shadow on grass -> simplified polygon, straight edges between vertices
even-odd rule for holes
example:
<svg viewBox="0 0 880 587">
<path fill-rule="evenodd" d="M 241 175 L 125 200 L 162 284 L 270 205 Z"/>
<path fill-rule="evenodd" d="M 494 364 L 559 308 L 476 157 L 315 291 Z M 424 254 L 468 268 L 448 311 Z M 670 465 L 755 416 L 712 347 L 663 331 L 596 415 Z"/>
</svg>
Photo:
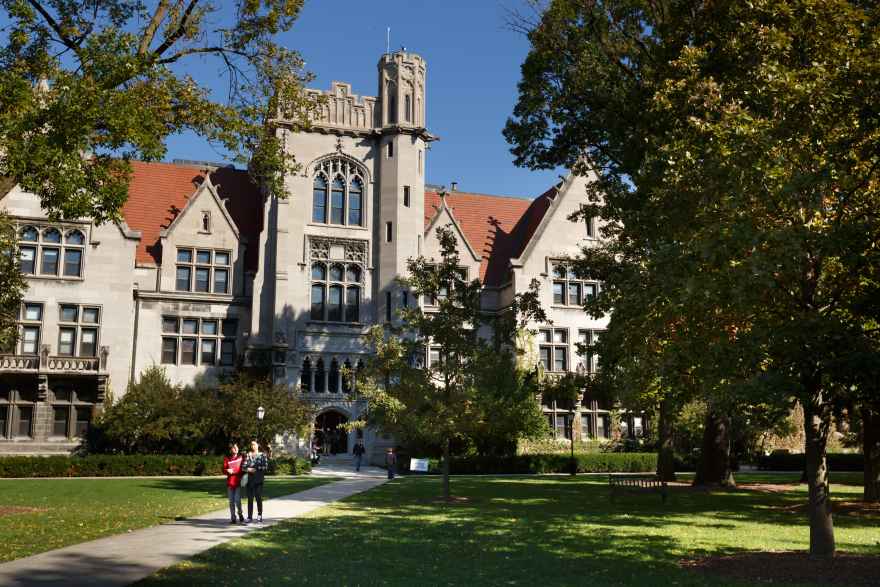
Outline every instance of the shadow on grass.
<svg viewBox="0 0 880 587">
<path fill-rule="evenodd" d="M 256 572 L 269 585 L 322 583 L 340 584 L 505 584 L 696 585 L 737 585 L 741 583 L 711 580 L 680 568 L 679 560 L 684 556 L 739 552 L 757 548 L 748 533 L 765 532 L 771 541 L 778 532 L 780 549 L 793 548 L 782 536 L 793 526 L 803 526 L 807 521 L 778 508 L 804 500 L 802 492 L 771 494 L 742 490 L 715 492 L 678 492 L 664 505 L 656 494 L 630 494 L 611 504 L 604 480 L 560 477 L 453 478 L 453 492 L 469 499 L 445 506 L 432 501 L 440 492 L 439 478 L 404 479 L 336 504 L 311 517 L 299 518 L 204 553 L 191 561 L 147 579 L 146 585 L 210 585 L 222 577 L 225 584 L 248 584 L 247 577 Z M 241 581 L 225 572 L 231 566 L 242 570 Z M 858 525 L 860 520 L 839 520 L 838 526 Z M 697 533 L 701 540 L 690 540 Z"/>
</svg>

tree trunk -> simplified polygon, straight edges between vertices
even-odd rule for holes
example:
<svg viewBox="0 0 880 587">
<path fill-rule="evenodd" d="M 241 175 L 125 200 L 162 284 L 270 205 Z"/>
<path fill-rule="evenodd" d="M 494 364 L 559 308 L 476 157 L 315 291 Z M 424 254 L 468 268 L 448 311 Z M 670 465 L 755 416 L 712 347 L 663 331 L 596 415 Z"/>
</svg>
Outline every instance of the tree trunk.
<svg viewBox="0 0 880 587">
<path fill-rule="evenodd" d="M 658 447 L 657 476 L 664 481 L 676 481 L 674 450 L 673 423 L 672 421 L 670 400 L 664 399 L 659 403 L 658 418 Z"/>
<path fill-rule="evenodd" d="M 730 452 L 729 419 L 724 415 L 710 408 L 707 413 L 700 458 L 694 482 L 694 486 L 716 486 L 731 487 L 736 485 L 730 463 Z"/>
<path fill-rule="evenodd" d="M 442 486 L 444 500 L 449 500 L 451 496 L 450 489 L 450 446 L 451 440 L 447 438 L 443 442 L 443 454 L 442 473 L 443 477 Z"/>
<path fill-rule="evenodd" d="M 807 480 L 809 496 L 810 540 L 810 555 L 814 557 L 831 558 L 835 551 L 835 542 L 831 506 L 826 455 L 827 440 L 830 427 L 830 414 L 824 403 L 818 380 L 815 379 L 804 386 L 811 400 L 804 402 L 804 419 Z"/>
<path fill-rule="evenodd" d="M 867 502 L 880 502 L 880 412 L 865 405 L 861 410 L 862 420 L 862 444 L 864 459 L 864 487 L 863 500 Z"/>
</svg>

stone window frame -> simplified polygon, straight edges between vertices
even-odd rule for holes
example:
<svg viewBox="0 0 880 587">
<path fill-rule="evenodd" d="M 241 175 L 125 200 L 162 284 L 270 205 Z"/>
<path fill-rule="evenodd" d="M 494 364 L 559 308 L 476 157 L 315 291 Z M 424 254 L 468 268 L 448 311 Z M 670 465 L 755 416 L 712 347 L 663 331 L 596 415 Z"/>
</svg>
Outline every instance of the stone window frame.
<svg viewBox="0 0 880 587">
<path fill-rule="evenodd" d="M 39 355 L 44 333 L 45 303 L 41 302 L 35 302 L 24 300 L 20 306 L 18 325 L 20 334 L 16 348 L 17 354 L 29 356 L 34 356 Z M 25 345 L 27 342 L 25 336 L 25 332 L 31 329 L 36 329 L 36 339 L 34 342 L 34 347 L 32 351 L 25 351 Z M 28 308 L 39 308 L 39 318 L 36 319 L 28 318 Z"/>
<path fill-rule="evenodd" d="M 19 254 L 20 262 L 24 263 L 24 250 L 32 251 L 32 266 L 30 271 L 21 270 L 27 278 L 42 279 L 55 279 L 71 281 L 80 281 L 84 279 L 86 255 L 85 251 L 89 241 L 87 227 L 78 225 L 54 224 L 35 222 L 19 222 L 17 226 L 17 246 Z M 45 252 L 50 250 L 57 251 L 54 272 L 45 272 L 43 268 Z M 76 267 L 76 272 L 68 274 L 68 252 L 78 253 L 79 257 Z M 25 234 L 31 230 L 36 233 L 36 238 L 25 238 Z M 46 236 L 53 233 L 58 233 L 58 240 L 51 240 Z"/>
<path fill-rule="evenodd" d="M 184 366 L 233 367 L 235 362 L 235 347 L 238 325 L 238 318 L 199 317 L 172 315 L 166 314 L 161 316 L 161 333 L 160 364 L 167 365 Z M 193 362 L 187 362 L 183 361 L 184 341 L 194 341 Z M 203 342 L 214 342 L 213 361 L 204 361 L 205 356 Z M 166 352 L 168 343 L 173 343 L 174 360 L 167 360 Z M 195 322 L 195 332 L 185 332 L 185 326 L 187 322 Z M 214 332 L 206 331 L 204 324 L 215 324 Z"/>
<path fill-rule="evenodd" d="M 542 328 L 538 330 L 539 344 L 539 361 L 546 372 L 559 373 L 568 372 L 570 366 L 569 355 L 569 344 L 570 340 L 568 328 Z M 562 369 L 556 368 L 560 355 L 562 358 Z M 545 353 L 547 353 L 547 359 L 545 360 Z"/>
<path fill-rule="evenodd" d="M 175 254 L 174 291 L 200 294 L 230 295 L 233 290 L 233 258 L 232 251 L 227 249 L 181 245 L 176 245 Z M 197 283 L 196 276 L 197 271 L 208 271 L 207 285 L 207 291 L 196 290 Z M 226 271 L 226 286 L 225 291 L 217 291 L 216 275 L 221 271 Z M 187 271 L 187 288 L 181 288 L 181 270 Z M 226 255 L 226 264 L 217 261 L 217 255 Z M 208 261 L 200 260 L 200 255 L 208 254 Z"/>
<path fill-rule="evenodd" d="M 10 388 L 6 390 L 0 390 L 0 411 L 4 414 L 0 431 L 0 440 L 11 441 L 18 439 L 33 439 L 35 435 L 35 421 L 37 402 L 37 391 L 33 390 L 33 399 L 30 399 L 17 388 Z M 26 435 L 20 435 L 21 409 L 30 410 L 30 417 L 28 421 L 28 430 Z"/>
<path fill-rule="evenodd" d="M 551 301 L 553 307 L 571 307 L 580 308 L 588 297 L 598 295 L 600 289 L 598 281 L 580 279 L 575 275 L 567 263 L 560 261 L 551 261 L 550 274 L 552 278 L 551 285 Z M 572 291 L 577 291 L 576 300 L 572 301 L 571 296 Z M 593 293 L 587 294 L 587 288 L 591 288 Z M 561 288 L 561 293 L 557 296 L 557 288 Z"/>
<path fill-rule="evenodd" d="M 313 260 L 309 268 L 310 276 L 309 301 L 309 319 L 314 322 L 331 323 L 360 324 L 364 285 L 364 266 L 358 261 L 324 260 Z M 331 291 L 340 291 L 339 320 L 331 319 L 331 312 L 330 299 Z M 317 303 L 315 299 L 315 291 L 321 291 L 320 308 L 320 316 L 316 316 Z M 333 272 L 337 268 L 340 272 L 341 278 L 337 279 L 333 278 Z M 356 279 L 352 277 L 350 273 L 353 269 L 357 271 Z M 350 307 L 354 307 L 354 316 L 349 314 Z M 354 304 L 349 300 L 354 291 Z"/>
<path fill-rule="evenodd" d="M 298 386 L 300 393 L 311 394 L 348 394 L 357 392 L 357 385 L 356 374 L 365 367 L 364 360 L 360 357 L 355 360 L 353 357 L 345 355 L 313 355 L 309 354 L 303 358 L 300 369 L 300 381 Z M 345 377 L 343 373 L 345 369 L 349 369 L 354 376 Z M 320 378 L 322 389 L 316 391 L 315 388 Z M 335 382 L 336 390 L 331 390 L 331 381 Z"/>
<path fill-rule="evenodd" d="M 60 302 L 58 306 L 58 344 L 56 351 L 57 356 L 78 357 L 87 357 L 92 358 L 97 357 L 100 347 L 100 333 L 103 310 L 101 305 Z M 82 333 L 84 331 L 94 331 L 95 335 L 94 342 L 94 348 L 91 354 L 84 354 L 82 346 Z M 61 339 L 62 331 L 73 330 L 72 353 L 63 353 Z M 64 320 L 64 308 L 74 308 L 76 312 L 76 320 Z M 92 322 L 84 319 L 85 313 L 92 310 L 96 312 L 96 321 Z"/>
<path fill-rule="evenodd" d="M 51 405 L 52 411 L 52 426 L 49 436 L 51 438 L 60 438 L 73 439 L 83 437 L 87 432 L 92 420 L 93 410 L 97 402 L 89 398 L 82 398 L 75 387 L 71 387 L 67 397 L 62 396 L 59 390 L 53 388 Z M 65 417 L 66 427 L 64 435 L 56 433 L 55 426 L 59 421 L 56 417 L 56 412 L 63 409 L 67 412 Z M 88 410 L 88 418 L 84 430 L 80 431 L 78 427 L 81 421 L 78 417 L 83 410 Z"/>
<path fill-rule="evenodd" d="M 363 166 L 347 157 L 341 156 L 330 156 L 322 159 L 313 166 L 312 181 L 311 224 L 321 226 L 331 226 L 357 228 L 367 228 L 367 188 L 368 184 L 366 171 Z M 333 210 L 338 209 L 333 206 L 333 193 L 340 191 L 333 188 L 337 181 L 341 181 L 342 193 L 341 222 L 333 222 Z M 352 193 L 360 194 L 359 222 L 352 219 L 352 213 L 356 208 L 352 207 Z M 316 206 L 319 191 L 324 192 L 320 199 L 324 206 Z M 323 220 L 317 216 L 317 208 L 323 208 Z M 320 190 L 318 184 L 319 180 L 322 184 Z M 359 186 L 359 191 L 353 188 Z"/>
<path fill-rule="evenodd" d="M 598 355 L 590 350 L 585 353 L 581 352 L 579 345 L 594 345 L 605 330 L 597 328 L 582 328 L 578 330 L 578 338 L 575 342 L 575 354 L 578 358 L 578 364 L 584 365 L 585 373 L 594 373 L 598 372 Z"/>
</svg>

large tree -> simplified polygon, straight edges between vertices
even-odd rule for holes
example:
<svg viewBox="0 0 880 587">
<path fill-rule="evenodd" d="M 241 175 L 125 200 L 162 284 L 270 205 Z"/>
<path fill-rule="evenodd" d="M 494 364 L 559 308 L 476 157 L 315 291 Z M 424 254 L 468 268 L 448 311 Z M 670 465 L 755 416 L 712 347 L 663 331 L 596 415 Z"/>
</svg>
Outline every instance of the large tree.
<svg viewBox="0 0 880 587">
<path fill-rule="evenodd" d="M 18 322 L 21 303 L 27 285 L 20 270 L 18 257 L 15 253 L 17 237 L 15 226 L 7 215 L 0 209 L 0 352 L 11 349 L 16 343 L 18 332 Z M 2 179 L 0 179 L 0 198 L 5 193 Z"/>
<path fill-rule="evenodd" d="M 847 318 L 852 301 L 876 295 L 876 282 L 870 279 L 878 262 L 878 155 L 880 120 L 876 98 L 880 82 L 880 10 L 874 2 L 854 0 L 759 0 L 748 2 L 554 0 L 528 34 L 533 47 L 523 67 L 520 98 L 506 132 L 520 164 L 536 167 L 563 165 L 596 172 L 585 214 L 600 214 L 609 224 L 606 235 L 654 259 L 671 252 L 670 261 L 655 266 L 668 272 L 669 296 L 695 327 L 689 336 L 706 342 L 720 326 L 728 334 L 717 341 L 732 371 L 717 381 L 776 400 L 796 398 L 804 408 L 812 555 L 831 556 L 835 548 L 825 453 L 835 397 L 843 390 L 831 359 L 863 338 L 863 330 Z"/>
<path fill-rule="evenodd" d="M 368 401 L 370 421 L 406 441 L 416 440 L 439 447 L 442 456 L 443 498 L 450 498 L 449 472 L 454 441 L 515 446 L 517 437 L 531 432 L 537 434 L 544 430 L 537 397 L 538 389 L 535 375 L 518 367 L 517 334 L 529 324 L 545 322 L 546 318 L 538 300 L 538 284 L 534 281 L 527 292 L 517 294 L 509 307 L 499 314 L 485 313 L 481 307 L 481 285 L 478 279 L 466 280 L 463 274 L 454 233 L 450 226 L 437 229 L 440 252 L 438 260 L 419 257 L 408 261 L 408 276 L 399 283 L 423 300 L 435 300 L 437 311 L 409 308 L 399 311 L 402 328 L 394 333 L 377 326 L 372 333 L 376 354 L 368 364 L 365 380 L 359 384 L 360 391 Z M 424 355 L 429 348 L 427 366 L 417 358 Z"/>
<path fill-rule="evenodd" d="M 272 193 L 282 194 L 282 177 L 296 166 L 267 122 L 279 114 L 306 124 L 310 102 L 302 91 L 305 78 L 301 56 L 275 42 L 276 34 L 289 30 L 301 10 L 302 0 L 241 0 L 219 3 L 202 0 L 0 0 L 0 18 L 7 22 L 0 50 L 0 174 L 10 177 L 24 189 L 38 195 L 45 210 L 53 217 L 92 217 L 98 222 L 117 219 L 127 195 L 130 158 L 157 160 L 165 154 L 165 139 L 171 134 L 192 131 L 221 148 L 240 163 L 247 163 L 252 174 Z M 225 78 L 226 92 L 209 87 L 218 77 Z"/>
</svg>

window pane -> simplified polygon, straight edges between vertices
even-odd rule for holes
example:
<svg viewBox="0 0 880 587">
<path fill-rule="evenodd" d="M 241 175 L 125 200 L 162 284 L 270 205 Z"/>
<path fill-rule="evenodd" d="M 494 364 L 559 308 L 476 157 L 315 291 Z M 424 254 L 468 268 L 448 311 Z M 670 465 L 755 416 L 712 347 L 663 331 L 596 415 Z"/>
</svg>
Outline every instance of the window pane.
<svg viewBox="0 0 880 587">
<path fill-rule="evenodd" d="M 584 284 L 584 292 L 585 300 L 595 296 L 596 292 L 596 288 L 595 284 Z"/>
<path fill-rule="evenodd" d="M 228 269 L 214 269 L 214 293 L 228 293 Z"/>
<path fill-rule="evenodd" d="M 185 319 L 181 322 L 183 322 L 182 332 L 185 334 L 194 334 L 198 333 L 198 320 L 192 319 Z"/>
<path fill-rule="evenodd" d="M 553 334 L 554 336 L 553 340 L 557 343 L 567 343 L 567 330 L 559 330 L 554 330 Z"/>
<path fill-rule="evenodd" d="M 195 292 L 209 292 L 209 280 L 210 270 L 206 268 L 197 268 L 195 272 Z"/>
<path fill-rule="evenodd" d="M 218 325 L 216 320 L 203 320 L 201 324 L 201 330 L 202 334 L 209 335 L 216 335 L 218 331 L 217 327 Z"/>
<path fill-rule="evenodd" d="M 564 279 L 566 276 L 566 270 L 565 266 L 561 265 L 555 265 L 553 268 L 553 277 L 560 279 Z"/>
<path fill-rule="evenodd" d="M 163 317 L 162 322 L 162 329 L 163 333 L 178 333 L 178 328 L 179 322 L 177 318 Z"/>
<path fill-rule="evenodd" d="M 34 274 L 35 272 L 36 249 L 33 247 L 26 247 L 24 246 L 20 248 L 20 267 L 23 274 Z"/>
<path fill-rule="evenodd" d="M 581 438 L 586 439 L 592 438 L 592 416 L 589 414 L 581 414 Z"/>
<path fill-rule="evenodd" d="M 578 283 L 569 283 L 568 288 L 568 303 L 572 305 L 579 305 L 582 303 L 581 296 L 581 285 Z"/>
<path fill-rule="evenodd" d="M 200 362 L 204 365 L 213 365 L 216 361 L 216 340 L 212 339 L 203 339 L 201 342 L 201 357 Z"/>
<path fill-rule="evenodd" d="M 324 308 L 324 287 L 321 285 L 312 285 L 311 304 L 311 320 L 323 320 Z"/>
<path fill-rule="evenodd" d="M 361 279 L 361 271 L 359 267 L 355 265 L 349 265 L 346 269 L 346 281 L 350 283 L 360 283 Z"/>
<path fill-rule="evenodd" d="M 359 321 L 359 295 L 360 289 L 357 287 L 349 287 L 346 291 L 345 320 L 349 322 L 355 322 Z"/>
<path fill-rule="evenodd" d="M 331 265 L 329 279 L 332 281 L 343 281 L 343 267 L 337 264 Z"/>
<path fill-rule="evenodd" d="M 162 364 L 176 364 L 177 350 L 177 338 L 162 338 Z"/>
<path fill-rule="evenodd" d="M 342 321 L 342 286 L 331 286 L 329 289 L 328 312 L 328 321 Z"/>
<path fill-rule="evenodd" d="M 564 284 L 560 282 L 553 282 L 553 304 L 565 304 L 564 289 Z"/>
<path fill-rule="evenodd" d="M 562 372 L 567 370 L 567 363 L 566 352 L 565 348 L 555 348 L 554 351 L 554 371 Z"/>
<path fill-rule="evenodd" d="M 334 182 L 331 194 L 331 223 L 336 224 L 343 224 L 344 214 L 344 184 L 338 177 Z"/>
<path fill-rule="evenodd" d="M 229 266 L 229 252 L 214 252 L 214 264 L 216 265 Z"/>
<path fill-rule="evenodd" d="M 79 356 L 86 357 L 92 357 L 96 356 L 97 346 L 97 329 L 85 329 L 85 328 L 81 330 L 80 339 L 80 352 Z"/>
<path fill-rule="evenodd" d="M 33 408 L 28 406 L 17 406 L 16 410 L 18 417 L 17 436 L 22 437 L 31 437 L 31 421 L 33 412 Z"/>
<path fill-rule="evenodd" d="M 181 340 L 181 365 L 196 365 L 196 339 L 185 338 Z"/>
<path fill-rule="evenodd" d="M 41 321 L 42 315 L 42 304 L 25 304 L 25 319 L 32 321 Z"/>
<path fill-rule="evenodd" d="M 211 250 L 198 250 L 196 256 L 196 262 L 199 264 L 211 264 Z"/>
<path fill-rule="evenodd" d="M 41 274 L 46 275 L 57 275 L 58 271 L 59 250 L 52 248 L 45 248 L 42 250 L 41 269 Z"/>
<path fill-rule="evenodd" d="M 68 427 L 69 407 L 65 406 L 55 406 L 53 409 L 53 435 L 58 436 L 67 437 L 68 433 Z"/>
<path fill-rule="evenodd" d="M 77 322 L 78 318 L 78 306 L 63 305 L 61 308 L 60 317 L 61 321 L 66 322 Z"/>
<path fill-rule="evenodd" d="M 0 405 L 0 438 L 7 438 L 7 426 L 9 414 L 9 406 Z"/>
<path fill-rule="evenodd" d="M 33 227 L 29 226 L 22 229 L 20 235 L 20 240 L 24 241 L 35 242 L 38 240 L 38 231 Z"/>
<path fill-rule="evenodd" d="M 82 313 L 82 322 L 86 323 L 95 324 L 99 324 L 99 308 L 83 308 Z"/>
<path fill-rule="evenodd" d="M 31 326 L 27 326 L 23 328 L 22 335 L 22 353 L 27 354 L 35 354 L 38 352 L 39 336 L 40 331 L 39 327 Z"/>
<path fill-rule="evenodd" d="M 87 432 L 89 427 L 91 416 L 91 407 L 78 407 L 75 409 L 76 417 L 74 432 L 75 436 L 84 436 Z"/>
<path fill-rule="evenodd" d="M 359 191 L 351 191 L 349 195 L 349 219 L 348 224 L 356 226 L 362 226 L 362 193 Z"/>
<path fill-rule="evenodd" d="M 224 337 L 237 337 L 237 327 L 238 321 L 233 319 L 227 319 L 222 321 L 222 333 Z"/>
<path fill-rule="evenodd" d="M 319 176 L 314 180 L 313 199 L 313 221 L 315 222 L 326 223 L 326 216 L 327 184 L 326 180 L 323 176 Z"/>
<path fill-rule="evenodd" d="M 326 276 L 326 269 L 324 265 L 316 263 L 312 267 L 312 279 L 319 280 L 325 280 Z"/>
<path fill-rule="evenodd" d="M 43 241 L 51 243 L 61 243 L 61 233 L 57 229 L 51 228 L 44 231 L 43 236 Z"/>
<path fill-rule="evenodd" d="M 234 364 L 235 352 L 235 345 L 234 341 L 230 340 L 223 340 L 221 344 L 221 365 L 226 366 L 231 366 Z"/>
<path fill-rule="evenodd" d="M 191 285 L 190 286 L 191 276 L 191 268 L 187 267 L 178 267 L 176 271 L 176 289 L 179 291 L 190 291 Z"/>
<path fill-rule="evenodd" d="M 177 261 L 181 263 L 192 263 L 192 254 L 193 254 L 191 249 L 178 249 L 177 256 Z"/>
<path fill-rule="evenodd" d="M 84 237 L 82 233 L 77 230 L 73 230 L 68 233 L 65 240 L 69 244 L 76 245 L 80 245 L 84 244 Z"/>
<path fill-rule="evenodd" d="M 545 370 L 551 370 L 551 349 L 548 347 L 541 347 L 539 351 L 540 355 L 540 361 Z"/>
<path fill-rule="evenodd" d="M 59 338 L 58 355 L 70 356 L 74 355 L 76 328 L 61 328 L 59 331 Z"/>
<path fill-rule="evenodd" d="M 608 424 L 608 417 L 603 415 L 597 418 L 597 436 L 600 438 L 608 438 L 609 434 L 610 428 Z"/>
<path fill-rule="evenodd" d="M 540 333 L 540 341 L 543 342 L 552 342 L 552 331 L 550 330 L 541 330 Z"/>
</svg>

